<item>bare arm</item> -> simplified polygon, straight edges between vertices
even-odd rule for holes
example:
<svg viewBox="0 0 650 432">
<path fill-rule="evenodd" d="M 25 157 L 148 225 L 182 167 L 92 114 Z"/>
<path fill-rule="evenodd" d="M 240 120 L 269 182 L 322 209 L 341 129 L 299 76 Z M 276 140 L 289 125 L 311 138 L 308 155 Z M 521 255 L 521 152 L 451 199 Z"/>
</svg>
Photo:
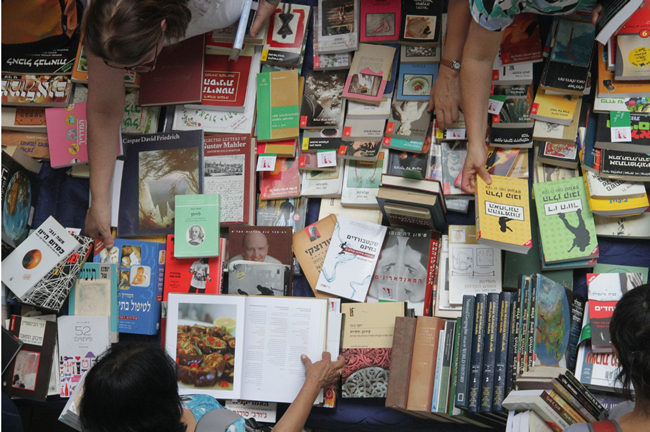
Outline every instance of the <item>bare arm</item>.
<svg viewBox="0 0 650 432">
<path fill-rule="evenodd" d="M 87 107 L 88 129 L 88 151 L 90 175 L 90 188 L 92 196 L 92 202 L 86 217 L 85 228 L 85 233 L 89 236 L 103 240 L 107 248 L 113 247 L 113 240 L 110 229 L 111 209 L 111 185 L 119 139 L 119 130 L 123 116 L 125 100 L 124 71 L 106 66 L 102 59 L 87 53 L 89 86 Z"/>
<path fill-rule="evenodd" d="M 321 361 L 312 364 L 309 358 L 303 355 L 301 358 L 306 368 L 306 380 L 299 394 L 273 429 L 276 432 L 301 432 L 306 422 L 308 416 L 321 388 L 327 384 L 336 380 L 345 364 L 345 359 L 340 355 L 336 361 L 332 363 L 330 354 L 325 352 Z"/>
<path fill-rule="evenodd" d="M 430 111 L 436 108 L 436 119 L 439 128 L 444 129 L 459 118 L 458 108 L 460 104 L 460 95 L 459 72 L 440 64 L 439 74 L 432 88 L 428 109 Z M 463 50 L 472 18 L 467 0 L 450 0 L 448 7 L 448 17 L 447 34 L 444 43 L 444 58 L 452 61 L 456 60 L 461 61 L 463 57 Z"/>
<path fill-rule="evenodd" d="M 492 181 L 485 167 L 487 155 L 487 147 L 485 143 L 485 135 L 487 127 L 487 110 L 491 85 L 492 67 L 499 48 L 502 37 L 502 32 L 496 32 L 485 29 L 472 20 L 470 26 L 468 37 L 463 54 L 463 65 L 461 71 L 461 87 L 462 105 L 467 130 L 468 144 L 468 154 L 463 168 L 462 179 L 462 190 L 469 193 L 475 193 L 475 175 L 479 174 L 488 184 Z"/>
</svg>

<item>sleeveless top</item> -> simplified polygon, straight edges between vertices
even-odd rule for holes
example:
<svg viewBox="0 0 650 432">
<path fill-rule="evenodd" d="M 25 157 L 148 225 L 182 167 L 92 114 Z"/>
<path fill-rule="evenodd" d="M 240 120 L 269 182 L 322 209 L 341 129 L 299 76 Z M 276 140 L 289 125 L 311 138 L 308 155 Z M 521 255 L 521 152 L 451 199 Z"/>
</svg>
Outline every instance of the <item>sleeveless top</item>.
<svg viewBox="0 0 650 432">
<path fill-rule="evenodd" d="M 192 15 L 191 20 L 186 31 L 185 38 L 190 38 L 197 35 L 206 33 L 215 29 L 228 27 L 239 20 L 244 4 L 244 0 L 188 0 L 188 6 Z M 174 41 L 166 41 L 166 46 Z"/>
<path fill-rule="evenodd" d="M 216 410 L 227 410 L 212 396 L 201 394 L 197 394 L 195 395 L 185 395 L 181 396 L 183 407 L 191 410 L 195 418 L 198 430 L 201 423 L 201 419 L 209 413 Z M 231 423 L 230 422 L 226 432 L 245 432 L 245 420 L 241 417 L 235 414 L 239 418 Z"/>
</svg>

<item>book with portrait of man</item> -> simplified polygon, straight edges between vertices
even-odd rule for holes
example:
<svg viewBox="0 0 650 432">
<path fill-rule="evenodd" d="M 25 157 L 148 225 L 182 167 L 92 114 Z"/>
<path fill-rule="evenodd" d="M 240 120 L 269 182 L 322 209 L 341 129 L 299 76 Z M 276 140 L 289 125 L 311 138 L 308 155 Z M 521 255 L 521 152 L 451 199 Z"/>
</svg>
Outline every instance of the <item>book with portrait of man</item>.
<svg viewBox="0 0 650 432">
<path fill-rule="evenodd" d="M 175 248 L 175 257 L 180 258 L 190 258 L 213 257 L 219 255 L 219 248 L 220 230 L 219 226 L 220 214 L 220 194 L 201 194 L 197 195 L 178 195 L 175 204 L 176 211 L 174 225 L 174 231 L 177 241 Z"/>
</svg>

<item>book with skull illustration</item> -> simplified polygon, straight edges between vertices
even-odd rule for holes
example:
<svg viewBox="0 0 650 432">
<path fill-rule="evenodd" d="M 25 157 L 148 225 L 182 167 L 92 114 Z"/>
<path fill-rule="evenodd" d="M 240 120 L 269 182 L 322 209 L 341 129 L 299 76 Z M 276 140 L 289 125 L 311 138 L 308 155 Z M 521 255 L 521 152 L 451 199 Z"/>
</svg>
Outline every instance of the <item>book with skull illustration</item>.
<svg viewBox="0 0 650 432">
<path fill-rule="evenodd" d="M 371 43 L 375 42 L 380 43 L 393 42 L 397 42 L 399 38 L 401 21 L 401 7 L 400 2 L 385 0 L 361 0 L 361 17 L 360 22 L 361 26 L 360 37 L 360 41 L 366 43 Z"/>
<path fill-rule="evenodd" d="M 315 128 L 335 127 L 342 124 L 344 117 L 345 105 L 342 96 L 343 89 L 348 71 L 308 71 L 305 79 L 304 92 L 302 96 L 302 102 L 300 106 L 300 129 Z"/>
<path fill-rule="evenodd" d="M 402 22 L 399 42 L 403 45 L 430 46 L 440 46 L 442 22 L 443 1 L 439 0 L 431 0 L 413 1 L 403 0 L 401 6 Z"/>
<path fill-rule="evenodd" d="M 281 66 L 298 67 L 302 65 L 304 46 L 307 37 L 308 25 L 311 12 L 310 6 L 287 3 L 279 3 L 270 17 L 267 36 L 263 47 L 262 56 L 262 63 Z"/>
<path fill-rule="evenodd" d="M 394 101 L 391 107 L 389 119 L 386 126 L 385 135 L 392 138 L 400 138 L 412 140 L 423 140 L 426 138 L 428 129 L 431 121 L 431 113 L 427 111 L 428 102 L 424 101 Z"/>
<path fill-rule="evenodd" d="M 540 230 L 544 261 L 550 264 L 597 258 L 599 254 L 599 250 L 593 216 L 590 210 L 584 183 L 581 177 L 572 178 L 541 183 L 537 183 L 533 185 Z"/>
<path fill-rule="evenodd" d="M 502 105 L 498 114 L 492 114 L 492 120 L 489 135 L 490 144 L 502 147 L 530 148 L 533 144 L 533 130 L 535 122 L 531 119 L 530 114 L 533 101 L 533 86 L 527 86 L 527 93 L 522 96 L 508 95 Z"/>
<path fill-rule="evenodd" d="M 359 0 L 318 0 L 318 26 L 316 27 L 318 31 L 314 34 L 314 38 L 318 45 L 318 50 L 319 54 L 330 54 L 352 52 L 356 51 L 359 46 L 359 21 L 360 7 Z"/>
</svg>

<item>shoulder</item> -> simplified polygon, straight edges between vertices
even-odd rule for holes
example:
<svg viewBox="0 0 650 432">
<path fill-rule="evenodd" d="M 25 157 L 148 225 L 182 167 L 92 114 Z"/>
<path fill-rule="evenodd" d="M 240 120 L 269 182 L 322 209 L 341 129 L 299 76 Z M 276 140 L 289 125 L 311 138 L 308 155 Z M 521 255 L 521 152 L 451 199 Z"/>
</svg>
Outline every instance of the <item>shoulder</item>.
<svg viewBox="0 0 650 432">
<path fill-rule="evenodd" d="M 265 258 L 264 262 L 266 263 L 281 264 L 281 261 L 280 261 L 275 258 L 268 255 Z"/>
<path fill-rule="evenodd" d="M 617 419 L 630 412 L 634 411 L 635 403 L 632 401 L 623 401 L 609 410 L 608 419 Z"/>
</svg>

